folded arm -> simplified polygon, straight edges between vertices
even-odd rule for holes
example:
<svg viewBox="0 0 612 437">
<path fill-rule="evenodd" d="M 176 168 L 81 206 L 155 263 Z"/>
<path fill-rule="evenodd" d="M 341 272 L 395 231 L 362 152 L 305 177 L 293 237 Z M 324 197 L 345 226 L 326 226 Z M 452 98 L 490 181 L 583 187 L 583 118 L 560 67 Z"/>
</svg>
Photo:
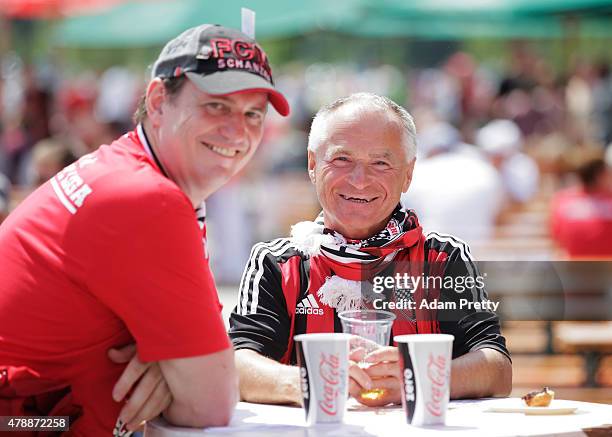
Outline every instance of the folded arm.
<svg viewBox="0 0 612 437">
<path fill-rule="evenodd" d="M 234 351 L 230 348 L 208 355 L 160 361 L 160 368 L 172 395 L 172 403 L 164 412 L 164 417 L 171 423 L 176 425 L 196 427 L 219 426 L 226 426 L 229 422 L 235 406 L 238 400 L 238 381 L 234 361 Z"/>
<path fill-rule="evenodd" d="M 163 413 L 167 420 L 176 425 L 199 427 L 227 425 L 229 421 L 238 398 L 238 385 L 232 349 L 230 348 L 208 355 L 154 362 L 142 362 L 136 354 L 136 345 L 129 345 L 121 349 L 110 349 L 109 358 L 116 363 L 128 363 L 125 369 L 113 389 L 113 397 L 116 402 L 126 400 L 119 416 L 118 423 L 131 431 L 138 429 L 143 421 L 149 420 Z"/>
</svg>

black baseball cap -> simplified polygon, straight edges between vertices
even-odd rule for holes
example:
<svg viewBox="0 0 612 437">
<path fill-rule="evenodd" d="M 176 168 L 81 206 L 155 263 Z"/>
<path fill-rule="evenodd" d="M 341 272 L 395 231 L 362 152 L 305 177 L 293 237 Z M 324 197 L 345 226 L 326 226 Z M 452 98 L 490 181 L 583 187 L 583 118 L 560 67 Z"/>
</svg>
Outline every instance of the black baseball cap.
<svg viewBox="0 0 612 437">
<path fill-rule="evenodd" d="M 267 55 L 255 40 L 237 30 L 216 25 L 205 24 L 187 30 L 166 44 L 152 68 L 152 77 L 168 78 L 185 75 L 201 90 L 212 95 L 223 95 L 251 91 L 266 91 L 270 102 L 279 114 L 286 116 L 291 112 L 287 100 L 275 87 Z"/>
</svg>

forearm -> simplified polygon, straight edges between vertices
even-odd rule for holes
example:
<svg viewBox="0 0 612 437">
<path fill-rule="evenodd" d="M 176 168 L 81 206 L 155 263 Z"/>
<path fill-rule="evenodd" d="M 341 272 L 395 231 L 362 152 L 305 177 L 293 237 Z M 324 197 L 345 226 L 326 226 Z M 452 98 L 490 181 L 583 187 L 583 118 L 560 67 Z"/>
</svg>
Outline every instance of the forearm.
<svg viewBox="0 0 612 437">
<path fill-rule="evenodd" d="M 300 404 L 302 398 L 300 386 L 299 367 L 284 365 L 252 350 L 242 349 L 235 352 L 236 364 L 239 376 L 240 394 L 242 400 L 250 402 L 279 404 L 286 403 Z"/>
<path fill-rule="evenodd" d="M 223 396 L 219 399 L 209 403 L 203 408 L 192 405 L 181 403 L 175 400 L 171 403 L 167 409 L 163 411 L 163 416 L 169 423 L 181 426 L 197 427 L 228 426 L 235 407 L 238 401 L 238 390 L 236 390 L 228 396 Z"/>
<path fill-rule="evenodd" d="M 171 423 L 176 425 L 196 427 L 225 426 L 229 423 L 238 398 L 238 377 L 234 361 L 234 352 L 231 347 L 222 351 L 200 356 L 160 361 L 160 368 L 172 395 L 172 401 L 170 405 L 164 412 L 164 417 Z"/>
<path fill-rule="evenodd" d="M 507 396 L 510 393 L 512 385 L 512 370 L 510 361 L 501 353 L 493 349 L 487 348 L 471 352 L 453 360 L 451 370 L 451 391 L 450 395 L 452 399 L 467 398 L 477 398 L 494 396 L 499 397 Z"/>
</svg>

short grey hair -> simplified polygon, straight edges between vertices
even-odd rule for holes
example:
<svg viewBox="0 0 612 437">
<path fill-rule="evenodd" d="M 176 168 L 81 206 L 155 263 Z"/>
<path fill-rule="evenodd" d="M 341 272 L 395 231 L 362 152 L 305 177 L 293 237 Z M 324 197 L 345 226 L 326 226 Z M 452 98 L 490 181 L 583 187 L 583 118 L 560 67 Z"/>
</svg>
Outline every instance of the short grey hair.
<svg viewBox="0 0 612 437">
<path fill-rule="evenodd" d="M 416 157 L 416 128 L 412 117 L 406 109 L 386 97 L 370 93 L 356 93 L 338 99 L 320 109 L 314 117 L 311 127 L 308 140 L 308 150 L 315 151 L 326 138 L 326 121 L 329 116 L 338 109 L 347 104 L 359 104 L 370 109 L 373 106 L 380 109 L 393 112 L 397 117 L 401 124 L 404 132 L 403 139 L 403 144 L 406 150 L 407 160 L 410 161 Z"/>
</svg>

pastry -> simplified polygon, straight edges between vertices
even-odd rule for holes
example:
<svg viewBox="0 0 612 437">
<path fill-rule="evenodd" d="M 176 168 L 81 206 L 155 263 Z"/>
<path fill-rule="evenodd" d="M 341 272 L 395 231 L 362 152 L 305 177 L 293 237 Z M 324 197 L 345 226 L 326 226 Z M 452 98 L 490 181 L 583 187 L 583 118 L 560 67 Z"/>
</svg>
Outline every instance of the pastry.
<svg viewBox="0 0 612 437">
<path fill-rule="evenodd" d="M 550 390 L 548 387 L 544 387 L 542 391 L 537 391 L 531 392 L 527 394 L 521 398 L 528 406 L 533 407 L 545 407 L 549 406 L 551 402 L 554 398 L 554 391 Z"/>
</svg>

